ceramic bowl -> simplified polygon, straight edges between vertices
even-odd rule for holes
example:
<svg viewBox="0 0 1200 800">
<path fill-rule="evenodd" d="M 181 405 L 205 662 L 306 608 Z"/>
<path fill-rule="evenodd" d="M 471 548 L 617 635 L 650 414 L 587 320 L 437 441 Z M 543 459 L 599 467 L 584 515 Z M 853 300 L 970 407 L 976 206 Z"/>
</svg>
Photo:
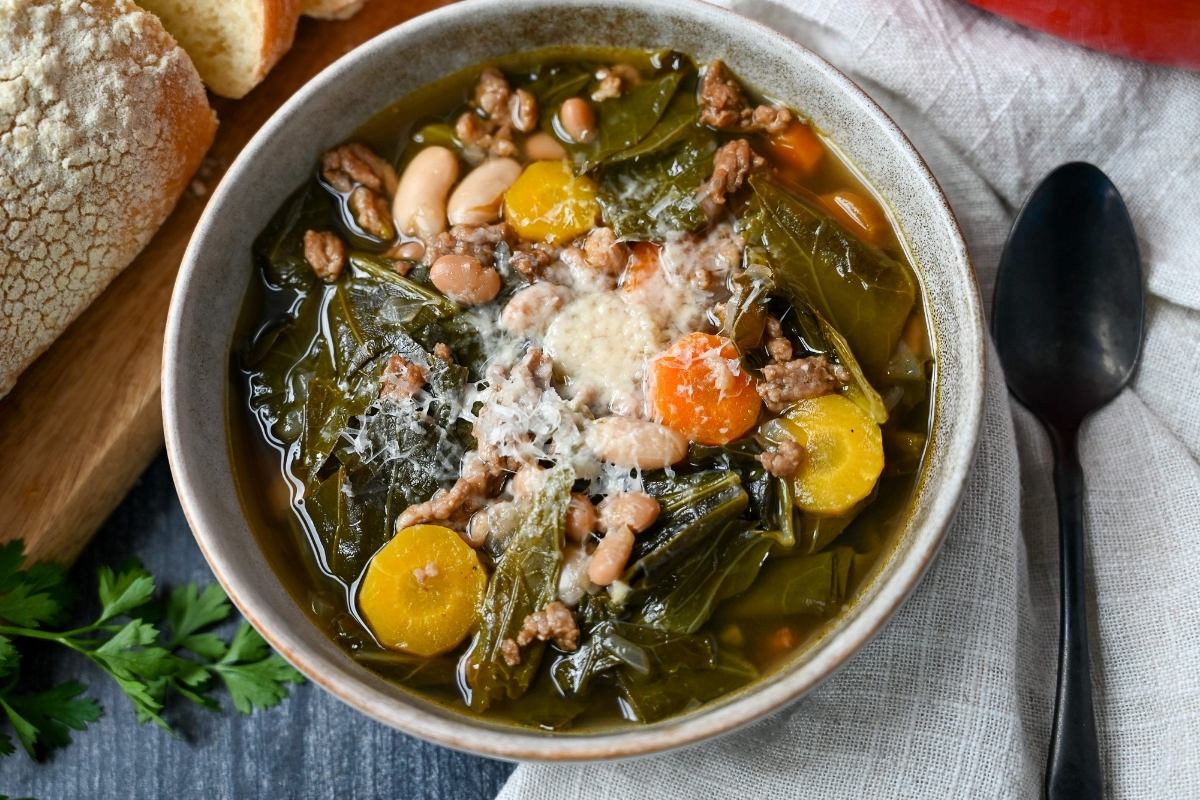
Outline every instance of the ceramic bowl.
<svg viewBox="0 0 1200 800">
<path fill-rule="evenodd" d="M 834 671 L 875 635 L 918 583 L 939 548 L 957 506 L 974 449 L 981 416 L 984 336 L 978 293 L 960 230 L 939 186 L 904 134 L 858 86 L 812 52 L 760 25 L 705 3 L 676 0 L 477 0 L 452 5 L 398 26 L 349 53 L 308 83 L 267 122 L 231 166 L 208 205 L 186 252 L 170 308 L 163 368 L 163 405 L 168 453 L 179 495 L 197 541 L 215 574 L 239 609 L 279 652 L 316 683 L 366 715 L 411 734 L 458 749 L 509 759 L 582 760 L 641 755 L 686 745 L 743 726 L 797 699 Z M 704 62 L 720 57 L 752 87 L 802 108 L 840 146 L 892 209 L 919 271 L 932 323 L 937 362 L 934 423 L 927 463 L 905 530 L 875 579 L 814 644 L 776 672 L 701 709 L 654 724 L 606 732 L 555 733 L 515 728 L 455 713 L 389 683 L 357 664 L 310 621 L 273 572 L 250 530 L 235 487 L 226 434 L 231 349 L 235 322 L 252 274 L 251 241 L 325 150 L 345 139 L 373 113 L 414 89 L 460 69 L 513 51 L 567 44 L 679 49 Z"/>
</svg>

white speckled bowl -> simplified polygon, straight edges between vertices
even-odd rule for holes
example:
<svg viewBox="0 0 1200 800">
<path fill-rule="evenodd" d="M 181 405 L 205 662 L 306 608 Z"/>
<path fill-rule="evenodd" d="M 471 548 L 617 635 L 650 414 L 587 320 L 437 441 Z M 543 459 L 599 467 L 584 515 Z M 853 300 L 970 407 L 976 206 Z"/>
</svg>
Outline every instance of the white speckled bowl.
<svg viewBox="0 0 1200 800">
<path fill-rule="evenodd" d="M 448 746 L 502 758 L 560 760 L 600 759 L 646 754 L 702 740 L 756 720 L 809 691 L 868 642 L 915 587 L 938 550 L 955 511 L 974 450 L 981 415 L 984 335 L 977 289 L 959 228 L 937 183 L 902 132 L 864 92 L 821 58 L 766 28 L 718 8 L 687 0 L 472 0 L 428 14 L 377 37 L 332 65 L 291 98 L 250 142 L 222 180 L 191 240 L 175 289 L 168 322 L 163 370 L 163 403 L 167 447 L 179 495 L 199 545 L 229 596 L 270 643 L 312 680 L 364 713 L 401 730 Z M 648 48 L 673 47 L 704 61 L 720 56 L 753 87 L 798 106 L 842 147 L 892 208 L 918 266 L 932 319 L 938 366 L 931 451 L 916 502 L 900 542 L 861 597 L 832 624 L 827 635 L 779 671 L 700 710 L 650 725 L 612 732 L 558 734 L 515 728 L 459 715 L 389 683 L 354 662 L 308 619 L 274 574 L 249 528 L 235 489 L 226 432 L 229 361 L 235 322 L 252 272 L 251 241 L 323 151 L 342 140 L 373 113 L 412 90 L 466 66 L 515 51 L 570 43 Z"/>
</svg>

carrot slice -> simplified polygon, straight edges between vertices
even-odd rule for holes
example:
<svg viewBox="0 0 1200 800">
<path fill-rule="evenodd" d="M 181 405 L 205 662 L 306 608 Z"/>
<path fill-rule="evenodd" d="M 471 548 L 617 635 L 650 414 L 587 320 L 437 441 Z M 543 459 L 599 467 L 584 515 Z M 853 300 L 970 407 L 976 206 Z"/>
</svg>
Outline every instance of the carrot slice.
<svg viewBox="0 0 1200 800">
<path fill-rule="evenodd" d="M 735 440 L 754 427 L 760 412 L 761 402 L 756 390 L 754 378 L 742 366 L 735 346 L 728 338 L 696 331 L 681 338 L 652 362 L 648 380 L 648 392 L 655 415 L 660 422 L 697 442 L 708 445 L 720 445 Z"/>
<path fill-rule="evenodd" d="M 774 159 L 793 169 L 803 177 L 811 176 L 819 166 L 824 156 L 824 146 L 820 139 L 808 124 L 796 121 L 782 131 L 767 138 L 767 150 Z"/>
<path fill-rule="evenodd" d="M 872 245 L 878 245 L 882 242 L 887 230 L 887 222 L 881 210 L 875 202 L 854 191 L 844 189 L 823 195 L 819 198 L 831 215 L 844 227 L 854 235 Z"/>
<path fill-rule="evenodd" d="M 659 269 L 661 246 L 650 242 L 639 241 L 634 243 L 630 247 L 630 256 L 621 283 L 623 289 L 630 291 L 636 289 L 650 279 Z"/>
<path fill-rule="evenodd" d="M 358 607 L 380 644 L 389 648 L 427 657 L 451 650 L 463 640 L 474 626 L 487 584 L 487 574 L 476 553 L 455 531 L 439 525 L 417 525 L 402 530 L 374 555 L 368 566 L 358 599 Z"/>
</svg>

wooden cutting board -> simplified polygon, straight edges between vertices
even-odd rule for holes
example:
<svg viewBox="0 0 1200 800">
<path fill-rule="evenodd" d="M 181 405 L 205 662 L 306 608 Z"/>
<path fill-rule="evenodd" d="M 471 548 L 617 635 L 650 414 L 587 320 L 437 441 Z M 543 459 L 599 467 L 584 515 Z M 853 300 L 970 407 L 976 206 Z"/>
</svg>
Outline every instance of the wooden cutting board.
<svg viewBox="0 0 1200 800">
<path fill-rule="evenodd" d="M 23 537 L 30 557 L 72 562 L 162 446 L 163 439 L 160 406 L 160 362 L 169 298 L 183 253 L 213 187 L 247 141 L 286 99 L 324 67 L 371 37 L 425 11 L 445 4 L 447 0 L 372 0 L 354 19 L 338 22 L 302 19 L 292 48 L 261 85 L 242 100 L 212 99 L 220 120 L 215 142 L 195 182 L 145 250 L 22 377 L 0 406 L 0 541 Z"/>
</svg>

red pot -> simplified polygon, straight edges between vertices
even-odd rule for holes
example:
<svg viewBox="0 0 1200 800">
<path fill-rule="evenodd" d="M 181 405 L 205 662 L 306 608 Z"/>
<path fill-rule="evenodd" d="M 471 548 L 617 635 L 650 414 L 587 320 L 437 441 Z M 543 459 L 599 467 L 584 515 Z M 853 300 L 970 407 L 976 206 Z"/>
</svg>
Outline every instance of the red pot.
<svg viewBox="0 0 1200 800">
<path fill-rule="evenodd" d="M 1200 0 L 968 0 L 976 5 L 1024 25 L 1039 29 L 1093 48 L 1137 59 L 1193 69 L 1200 69 Z"/>
</svg>

